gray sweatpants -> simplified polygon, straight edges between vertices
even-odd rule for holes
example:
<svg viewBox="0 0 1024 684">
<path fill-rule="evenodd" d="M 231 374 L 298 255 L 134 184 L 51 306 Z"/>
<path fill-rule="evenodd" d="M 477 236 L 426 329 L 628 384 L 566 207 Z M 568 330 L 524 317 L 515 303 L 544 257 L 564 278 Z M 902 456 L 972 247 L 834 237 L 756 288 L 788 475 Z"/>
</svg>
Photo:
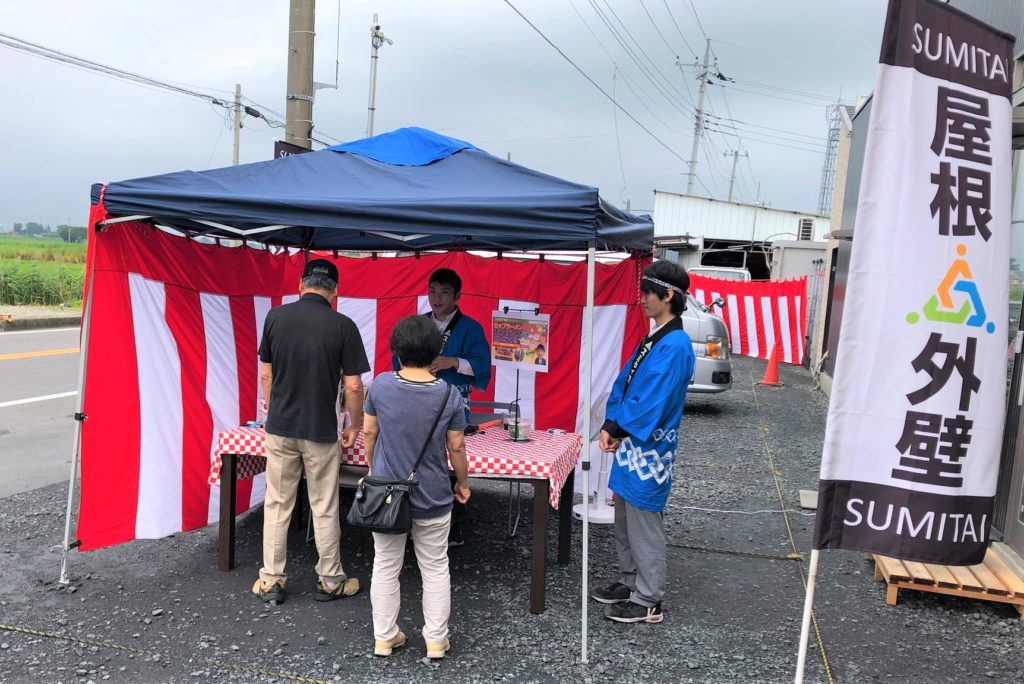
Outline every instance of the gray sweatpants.
<svg viewBox="0 0 1024 684">
<path fill-rule="evenodd" d="M 663 600 L 666 586 L 666 547 L 662 512 L 652 512 L 637 508 L 617 495 L 615 501 L 615 540 L 620 569 L 620 582 L 632 590 L 632 602 L 649 607 L 659 604 Z"/>
</svg>

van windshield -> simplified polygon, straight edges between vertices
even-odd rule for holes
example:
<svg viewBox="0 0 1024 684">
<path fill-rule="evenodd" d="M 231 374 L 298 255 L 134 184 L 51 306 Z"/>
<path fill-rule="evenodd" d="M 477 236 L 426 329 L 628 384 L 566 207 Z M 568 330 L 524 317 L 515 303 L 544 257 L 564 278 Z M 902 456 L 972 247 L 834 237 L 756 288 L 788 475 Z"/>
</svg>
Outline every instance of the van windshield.
<svg viewBox="0 0 1024 684">
<path fill-rule="evenodd" d="M 749 281 L 750 277 L 749 272 L 743 269 L 709 268 L 711 267 L 694 267 L 689 269 L 689 273 L 703 276 L 728 280 L 745 281 Z"/>
</svg>

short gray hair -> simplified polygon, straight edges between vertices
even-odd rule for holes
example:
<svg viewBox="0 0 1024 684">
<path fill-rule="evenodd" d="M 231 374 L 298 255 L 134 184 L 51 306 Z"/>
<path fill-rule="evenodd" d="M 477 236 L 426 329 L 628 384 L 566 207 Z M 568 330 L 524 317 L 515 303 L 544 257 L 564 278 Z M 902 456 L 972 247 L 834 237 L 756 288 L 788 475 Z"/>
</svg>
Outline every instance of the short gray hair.
<svg viewBox="0 0 1024 684">
<path fill-rule="evenodd" d="M 303 287 L 307 289 L 313 289 L 325 291 L 333 293 L 337 291 L 337 281 L 318 273 L 312 273 L 302 278 L 301 282 Z"/>
</svg>

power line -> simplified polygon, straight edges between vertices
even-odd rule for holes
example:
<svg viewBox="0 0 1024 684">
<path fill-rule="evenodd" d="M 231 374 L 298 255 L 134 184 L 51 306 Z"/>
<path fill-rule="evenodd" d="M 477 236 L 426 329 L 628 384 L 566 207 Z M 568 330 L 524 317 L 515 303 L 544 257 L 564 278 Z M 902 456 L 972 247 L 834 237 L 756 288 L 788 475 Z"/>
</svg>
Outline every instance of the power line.
<svg viewBox="0 0 1024 684">
<path fill-rule="evenodd" d="M 163 81 L 99 63 L 19 38 L 8 34 L 0 33 L 0 46 L 30 54 L 52 61 L 134 82 L 139 84 L 205 100 L 223 107 L 229 107 L 225 101 L 212 95 L 192 90 Z"/>
<path fill-rule="evenodd" d="M 643 90 L 637 83 L 633 82 L 629 75 L 611 54 L 580 11 L 573 0 L 568 0 L 571 7 L 599 47 L 604 52 L 623 79 L 623 82 L 637 100 L 651 116 L 655 120 L 667 130 L 674 130 L 674 126 L 664 122 L 659 116 L 655 114 L 642 95 Z M 617 34 L 614 28 L 602 14 L 598 8 L 594 7 L 592 0 L 588 0 L 602 22 L 625 52 L 627 56 L 655 88 L 658 94 L 666 100 L 672 108 L 670 116 L 680 115 L 685 119 L 693 121 L 693 117 L 667 94 L 629 47 L 623 43 L 621 36 Z M 690 87 L 685 83 L 688 93 Z"/>
<path fill-rule="evenodd" d="M 570 58 L 535 25 L 509 0 L 504 0 L 507 5 L 565 60 L 579 73 L 616 106 L 622 112 L 676 158 L 685 163 L 690 163 L 645 126 L 634 116 L 624 108 Z"/>
<path fill-rule="evenodd" d="M 746 136 L 746 140 L 754 142 L 759 142 L 780 147 L 792 149 L 811 153 L 821 155 L 825 155 L 825 149 L 812 149 L 795 145 L 785 144 L 785 143 L 762 139 L 750 136 Z M 724 134 L 728 134 L 728 133 L 715 129 L 713 129 Z"/>
<path fill-rule="evenodd" d="M 672 21 L 684 44 L 694 57 L 695 59 L 699 59 L 699 57 L 689 44 L 681 30 L 668 4 L 667 0 L 663 0 L 663 3 Z"/>
<path fill-rule="evenodd" d="M 158 79 L 97 62 L 4 33 L 0 33 L 0 46 L 78 69 L 93 72 L 105 77 L 127 81 L 154 90 L 160 90 L 179 96 L 200 99 L 230 111 L 234 105 L 217 96 Z M 271 115 L 284 116 L 270 108 L 245 98 L 257 108 L 246 107 L 246 113 L 251 116 L 262 119 L 271 127 L 284 127 L 284 121 L 275 121 Z M 330 143 L 317 140 L 321 145 L 330 146 Z M 325 136 L 334 140 L 333 136 L 321 132 Z"/>
<path fill-rule="evenodd" d="M 670 45 L 665 37 L 662 33 L 645 4 L 644 0 L 640 0 L 640 4 L 655 30 L 665 45 L 669 48 L 670 52 L 674 54 L 678 57 L 677 51 Z"/>
<path fill-rule="evenodd" d="M 735 91 L 743 92 L 769 98 L 817 107 L 824 107 L 824 104 L 804 99 L 796 99 L 768 93 L 751 90 L 734 86 L 729 87 Z M 831 102 L 835 102 L 834 97 Z"/>
<path fill-rule="evenodd" d="M 573 1 L 569 0 L 570 5 L 580 20 L 591 35 L 598 46 L 606 55 L 612 63 L 613 67 L 617 67 L 624 83 L 638 101 L 658 123 L 669 130 L 673 130 L 672 126 L 661 120 L 651 109 L 637 90 L 643 92 L 639 85 L 631 82 L 629 75 L 621 67 L 599 38 Z M 658 93 L 664 97 L 673 106 L 674 110 L 684 117 L 693 120 L 691 116 L 681 109 L 659 89 Z M 634 58 L 634 62 L 642 71 L 642 67 Z M 652 82 L 657 89 L 659 84 Z M 650 75 L 644 74 L 651 81 Z"/>
<path fill-rule="evenodd" d="M 707 39 L 709 38 L 701 22 L 693 3 L 693 0 L 689 0 L 689 4 L 693 15 L 703 36 Z"/>
<path fill-rule="evenodd" d="M 816 142 L 811 140 L 795 139 L 789 136 L 781 136 L 759 131 L 755 131 L 743 130 L 729 123 L 717 122 L 708 122 L 712 126 L 719 126 L 718 130 L 733 131 L 733 133 L 726 133 L 738 137 L 742 135 L 755 135 L 768 138 L 775 139 L 785 142 L 801 145 L 808 147 L 825 147 L 825 142 Z"/>
<path fill-rule="evenodd" d="M 617 29 L 608 16 L 597 4 L 595 0 L 587 0 L 590 5 L 615 40 L 626 53 L 629 58 L 640 70 L 649 81 L 654 85 L 657 92 L 682 112 L 686 109 L 686 103 L 674 100 L 664 88 L 663 84 L 658 82 L 653 73 L 647 65 L 643 63 L 639 55 L 626 41 L 621 32 Z M 623 27 L 623 29 L 647 60 L 653 63 L 629 32 L 621 21 L 609 6 L 611 12 Z M 664 81 L 673 89 L 675 88 L 655 66 L 654 67 Z"/>
<path fill-rule="evenodd" d="M 680 98 L 684 97 L 681 92 L 677 89 L 669 78 L 658 68 L 656 63 L 649 55 L 631 33 L 625 23 L 621 20 L 612 7 L 609 0 L 603 0 L 611 13 L 622 27 L 626 34 L 633 42 L 662 79 Z M 693 105 L 692 101 L 687 104 Z"/>
<path fill-rule="evenodd" d="M 617 119 L 617 110 L 613 107 L 613 120 L 616 142 L 616 147 L 621 177 L 623 184 L 620 194 L 620 200 L 625 200 L 624 194 L 628 186 L 626 179 L 622 155 L 621 142 L 619 134 L 619 129 Z M 616 94 L 615 86 L 616 87 L 618 67 L 616 66 L 613 72 L 613 99 Z"/>
<path fill-rule="evenodd" d="M 822 137 L 789 130 L 755 124 L 745 121 L 733 118 L 725 117 L 714 117 L 722 122 L 727 122 L 753 128 L 757 128 L 798 137 L 807 138 L 812 141 L 824 143 L 827 139 Z M 724 99 L 725 95 L 724 88 L 722 92 Z"/>
<path fill-rule="evenodd" d="M 746 86 L 753 87 L 799 96 L 815 99 L 823 100 L 831 104 L 835 103 L 837 99 L 835 96 L 829 96 L 766 84 L 740 79 L 730 79 L 734 82 Z"/>
</svg>

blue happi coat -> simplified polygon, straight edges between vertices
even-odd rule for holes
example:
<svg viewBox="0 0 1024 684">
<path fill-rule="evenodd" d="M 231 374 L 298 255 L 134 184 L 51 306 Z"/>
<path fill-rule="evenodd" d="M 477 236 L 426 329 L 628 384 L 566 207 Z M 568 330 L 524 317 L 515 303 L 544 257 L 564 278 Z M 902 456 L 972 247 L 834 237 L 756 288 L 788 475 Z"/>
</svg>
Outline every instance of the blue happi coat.
<svg viewBox="0 0 1024 684">
<path fill-rule="evenodd" d="M 619 428 L 622 441 L 614 455 L 608 487 L 635 507 L 652 512 L 663 512 L 671 488 L 673 467 L 678 443 L 678 435 L 687 388 L 694 369 L 695 358 L 691 340 L 680 324 L 671 321 L 665 325 L 675 328 L 656 341 L 639 365 L 627 390 L 626 383 L 632 363 L 627 364 L 616 379 L 607 403 L 605 428 L 615 437 L 615 429 Z"/>
</svg>

